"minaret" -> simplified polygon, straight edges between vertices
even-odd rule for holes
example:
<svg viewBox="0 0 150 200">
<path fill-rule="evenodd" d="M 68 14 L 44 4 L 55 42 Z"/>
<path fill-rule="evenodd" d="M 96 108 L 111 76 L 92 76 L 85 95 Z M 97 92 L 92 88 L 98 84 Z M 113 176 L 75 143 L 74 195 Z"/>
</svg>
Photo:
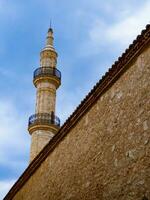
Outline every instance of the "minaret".
<svg viewBox="0 0 150 200">
<path fill-rule="evenodd" d="M 50 27 L 47 34 L 46 44 L 45 48 L 41 51 L 40 56 L 40 67 L 38 68 L 34 71 L 33 82 L 37 90 L 36 93 L 36 103 L 35 114 L 30 117 L 29 119 L 28 130 L 32 138 L 31 144 L 30 157 L 30 161 L 32 161 L 35 157 L 51 139 L 58 131 L 60 126 L 60 122 L 59 118 L 55 116 L 56 91 L 59 86 L 60 86 L 61 82 L 61 74 L 59 70 L 58 71 L 56 67 L 57 61 L 57 53 L 54 48 L 53 45 L 53 31 L 51 27 Z"/>
</svg>

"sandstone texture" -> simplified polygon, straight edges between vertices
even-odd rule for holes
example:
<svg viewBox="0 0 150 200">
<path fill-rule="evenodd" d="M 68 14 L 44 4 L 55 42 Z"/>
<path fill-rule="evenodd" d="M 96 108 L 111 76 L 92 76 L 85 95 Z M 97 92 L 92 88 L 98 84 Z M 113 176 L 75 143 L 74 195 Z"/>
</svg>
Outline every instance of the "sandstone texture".
<svg viewBox="0 0 150 200">
<path fill-rule="evenodd" d="M 92 107 L 71 130 L 67 135 L 56 147 L 21 189 L 20 189 L 12 200 L 89 200 L 142 200 L 144 195 L 150 200 L 150 48 L 146 48 L 144 52 L 135 59 L 130 65 L 123 75 L 106 91 Z"/>
</svg>

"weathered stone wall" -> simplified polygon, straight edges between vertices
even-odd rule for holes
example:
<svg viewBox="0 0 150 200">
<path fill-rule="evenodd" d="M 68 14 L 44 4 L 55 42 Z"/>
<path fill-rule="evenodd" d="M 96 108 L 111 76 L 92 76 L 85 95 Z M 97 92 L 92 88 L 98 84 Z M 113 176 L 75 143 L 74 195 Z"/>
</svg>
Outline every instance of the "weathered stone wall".
<svg viewBox="0 0 150 200">
<path fill-rule="evenodd" d="M 28 181 L 16 195 L 13 200 L 79 200 L 83 199 L 90 200 L 142 200 L 144 193 L 150 200 L 150 48 L 142 53 L 132 65 L 119 79 L 97 102 L 69 133 L 58 145 L 37 170 Z"/>
</svg>

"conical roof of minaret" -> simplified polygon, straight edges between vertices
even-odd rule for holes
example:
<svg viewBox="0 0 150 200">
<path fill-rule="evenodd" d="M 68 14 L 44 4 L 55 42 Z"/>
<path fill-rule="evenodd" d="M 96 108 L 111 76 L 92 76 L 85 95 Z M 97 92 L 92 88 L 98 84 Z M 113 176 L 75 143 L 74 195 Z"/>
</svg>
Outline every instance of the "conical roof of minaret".
<svg viewBox="0 0 150 200">
<path fill-rule="evenodd" d="M 58 55 L 53 45 L 54 38 L 53 34 L 53 30 L 51 26 L 48 28 L 46 39 L 46 42 L 45 47 L 42 49 L 41 53 L 42 55 L 42 52 L 49 51 L 53 51 L 56 55 L 57 57 Z"/>
<path fill-rule="evenodd" d="M 46 44 L 43 50 L 51 50 L 55 52 L 56 52 L 54 47 L 53 44 L 54 39 L 53 34 L 53 30 L 50 26 L 47 33 L 46 42 Z"/>
<path fill-rule="evenodd" d="M 48 29 L 46 41 L 46 46 L 50 46 L 53 47 L 53 39 L 54 41 L 53 33 L 53 29 L 51 27 Z"/>
</svg>

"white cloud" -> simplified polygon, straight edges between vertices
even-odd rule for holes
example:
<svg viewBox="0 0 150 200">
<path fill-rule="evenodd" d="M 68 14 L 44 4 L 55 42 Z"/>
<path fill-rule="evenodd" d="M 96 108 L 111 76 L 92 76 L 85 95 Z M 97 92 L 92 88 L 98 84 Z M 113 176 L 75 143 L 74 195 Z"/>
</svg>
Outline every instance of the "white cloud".
<svg viewBox="0 0 150 200">
<path fill-rule="evenodd" d="M 9 100 L 1 100 L 0 103 L 0 168 L 6 166 L 12 170 L 16 175 L 18 170 L 20 171 L 24 170 L 28 163 L 23 157 L 28 153 L 29 155 L 29 141 L 27 137 L 25 132 L 26 128 L 24 124 L 24 118 L 21 117 L 14 103 Z M 11 180 L 12 178 L 10 174 L 10 181 L 6 180 L 2 181 L 0 181 L 0 200 L 7 193 L 15 181 L 16 180 Z M 5 175 L 6 171 L 5 172 L 1 171 L 0 178 Z"/>
<path fill-rule="evenodd" d="M 119 15 L 115 22 L 111 23 L 113 25 L 106 23 L 99 18 L 95 20 L 93 25 L 89 32 L 89 36 L 92 44 L 96 46 L 98 46 L 105 45 L 106 41 L 108 43 L 116 43 L 120 46 L 126 47 L 129 43 L 131 43 L 134 38 L 139 34 L 141 30 L 145 28 L 146 24 L 150 23 L 150 2 L 147 1 L 144 5 L 139 8 L 134 9 L 136 11 L 129 14 L 129 12 L 124 12 L 123 17 Z"/>
<path fill-rule="evenodd" d="M 14 158 L 12 157 L 15 157 L 16 159 L 17 156 L 24 155 L 25 151 L 26 153 L 28 152 L 29 144 L 28 138 L 26 136 L 24 122 L 24 118 L 21 118 L 15 106 L 12 102 L 5 100 L 7 101 L 0 101 L 0 164 L 5 164 L 11 166 L 11 167 L 16 166 L 15 162 L 22 162 L 18 160 L 13 160 Z"/>
<path fill-rule="evenodd" d="M 24 128 L 25 130 L 24 123 L 24 119 L 22 119 L 14 104 L 11 102 L 6 100 L 4 101 L 0 101 L 0 125 L 0 136 L 1 140 L 0 141 L 0 150 L 1 154 L 4 150 L 3 149 L 7 150 L 13 148 L 14 150 L 17 148 L 21 148 L 25 147 L 24 142 L 26 142 L 24 135 Z M 25 141 L 22 140 L 24 139 Z"/>
<path fill-rule="evenodd" d="M 16 180 L 9 180 L 5 181 L 0 181 L 0 199 L 3 199 L 6 194 L 11 187 L 12 187 Z"/>
</svg>

